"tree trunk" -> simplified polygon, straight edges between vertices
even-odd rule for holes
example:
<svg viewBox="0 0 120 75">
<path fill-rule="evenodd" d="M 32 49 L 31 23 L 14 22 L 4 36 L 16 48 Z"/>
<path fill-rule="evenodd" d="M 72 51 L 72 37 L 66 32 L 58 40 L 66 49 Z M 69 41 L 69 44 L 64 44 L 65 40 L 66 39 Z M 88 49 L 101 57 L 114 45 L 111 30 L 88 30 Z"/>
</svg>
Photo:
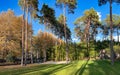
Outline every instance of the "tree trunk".
<svg viewBox="0 0 120 75">
<path fill-rule="evenodd" d="M 37 63 L 39 63 L 39 53 L 40 49 L 39 52 L 37 49 Z"/>
<path fill-rule="evenodd" d="M 89 18 L 87 26 L 85 30 L 86 35 L 86 39 L 87 49 L 87 57 L 89 57 L 89 40 L 90 42 L 89 34 L 90 24 L 90 20 Z"/>
<path fill-rule="evenodd" d="M 33 52 L 31 47 L 31 65 L 33 62 Z"/>
<path fill-rule="evenodd" d="M 114 56 L 113 43 L 113 29 L 112 16 L 112 0 L 110 0 L 110 41 L 111 39 L 110 44 L 111 56 L 111 63 L 113 66 L 114 62 Z"/>
<path fill-rule="evenodd" d="M 31 26 L 30 39 L 30 44 L 31 48 L 30 46 L 31 56 L 31 63 L 33 63 L 33 56 L 32 43 L 32 11 L 31 14 L 31 20 L 30 24 L 31 22 Z"/>
<path fill-rule="evenodd" d="M 22 20 L 23 18 L 22 23 L 22 51 L 21 62 L 21 66 L 25 65 L 24 64 L 24 52 L 25 40 L 25 7 L 26 1 L 24 0 L 24 7 L 23 12 L 24 12 L 23 16 Z"/>
<path fill-rule="evenodd" d="M 46 62 L 46 49 L 44 49 L 43 52 L 44 57 L 43 61 Z"/>
<path fill-rule="evenodd" d="M 67 64 L 69 60 L 68 51 L 68 43 L 66 30 L 66 17 L 65 19 L 66 11 L 66 3 L 65 3 L 63 8 L 64 20 L 64 27 L 65 39 L 66 47 L 65 45 L 66 53 L 66 62 Z"/>
<path fill-rule="evenodd" d="M 30 46 L 31 54 L 31 63 L 33 63 L 33 55 L 32 44 L 32 32 L 30 33 L 31 37 L 30 35 L 30 40 L 31 48 Z"/>
<path fill-rule="evenodd" d="M 23 66 L 24 62 L 24 37 L 25 39 L 24 32 L 24 28 L 25 24 L 24 16 L 23 14 L 23 21 L 21 22 L 24 22 L 22 25 L 22 51 L 21 62 L 21 66 Z"/>
<path fill-rule="evenodd" d="M 27 56 L 28 44 L 28 4 L 27 4 L 26 17 L 26 21 L 25 34 L 25 65 L 27 65 Z"/>
<path fill-rule="evenodd" d="M 89 35 L 87 38 L 87 57 L 89 57 Z"/>
</svg>

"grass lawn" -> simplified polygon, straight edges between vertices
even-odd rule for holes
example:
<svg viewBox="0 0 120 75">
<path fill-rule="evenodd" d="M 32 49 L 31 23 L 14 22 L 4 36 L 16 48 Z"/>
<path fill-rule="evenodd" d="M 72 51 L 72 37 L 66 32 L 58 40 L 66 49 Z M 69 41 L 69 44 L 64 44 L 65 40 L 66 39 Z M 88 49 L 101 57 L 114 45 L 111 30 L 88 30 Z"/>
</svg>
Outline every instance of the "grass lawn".
<svg viewBox="0 0 120 75">
<path fill-rule="evenodd" d="M 43 65 L 31 66 L 27 67 L 15 68 L 10 69 L 10 68 L 6 69 L 2 68 L 4 69 L 0 69 L 0 75 L 120 75 L 120 62 L 116 62 L 115 65 L 112 66 L 109 61 L 93 60 L 88 60 L 90 61 L 84 60 L 80 60 L 82 61 L 75 61 L 69 64 L 43 64 L 45 65 L 41 64 Z"/>
</svg>

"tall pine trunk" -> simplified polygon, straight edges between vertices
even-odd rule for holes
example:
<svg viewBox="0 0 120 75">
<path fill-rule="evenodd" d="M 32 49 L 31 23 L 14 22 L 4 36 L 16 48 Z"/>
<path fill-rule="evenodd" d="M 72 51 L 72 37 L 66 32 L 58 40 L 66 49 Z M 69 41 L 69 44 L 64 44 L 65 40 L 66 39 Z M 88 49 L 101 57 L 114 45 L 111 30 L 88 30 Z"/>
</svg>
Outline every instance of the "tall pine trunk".
<svg viewBox="0 0 120 75">
<path fill-rule="evenodd" d="M 110 45 L 111 57 L 111 63 L 113 66 L 114 62 L 114 56 L 113 43 L 113 28 L 112 15 L 112 0 L 110 0 Z"/>
<path fill-rule="evenodd" d="M 28 44 L 28 5 L 27 3 L 27 7 L 26 10 L 27 8 L 26 13 L 26 19 L 25 32 L 25 65 L 27 65 L 27 56 Z"/>
<path fill-rule="evenodd" d="M 43 52 L 44 57 L 43 61 L 46 62 L 46 49 L 44 49 Z"/>
<path fill-rule="evenodd" d="M 31 56 L 31 63 L 33 63 L 33 55 L 32 44 L 32 31 L 30 34 L 30 44 L 31 48 L 30 46 Z"/>
<path fill-rule="evenodd" d="M 33 56 L 32 43 L 32 12 L 31 15 L 31 20 L 30 24 L 31 22 L 31 26 L 30 39 L 30 44 L 31 48 L 30 46 L 31 56 L 31 63 L 33 63 Z"/>
<path fill-rule="evenodd" d="M 24 0 L 24 6 L 23 10 L 24 14 L 23 12 L 22 23 L 22 51 L 21 62 L 21 66 L 25 65 L 24 64 L 24 50 L 25 46 L 24 48 L 25 44 L 25 8 L 26 0 Z"/>
<path fill-rule="evenodd" d="M 64 3 L 63 11 L 64 19 L 64 27 L 65 39 L 66 47 L 65 45 L 66 53 L 66 62 L 67 64 L 69 60 L 68 51 L 68 43 L 66 30 L 66 17 L 65 19 L 66 11 L 66 3 Z"/>
<path fill-rule="evenodd" d="M 25 46 L 24 42 L 25 38 L 24 31 L 25 24 L 24 15 L 23 14 L 23 19 L 22 23 L 23 21 L 22 26 L 22 51 L 21 62 L 21 66 L 23 66 L 24 62 L 24 44 Z"/>
<path fill-rule="evenodd" d="M 89 48 L 90 36 L 89 38 L 90 34 L 89 36 L 90 23 L 90 19 L 89 19 L 87 24 L 86 31 L 86 39 L 87 51 L 87 57 L 89 57 Z"/>
<path fill-rule="evenodd" d="M 37 63 L 39 63 L 39 54 L 40 48 L 39 51 L 38 49 L 36 53 L 37 53 L 36 57 L 37 55 Z"/>
</svg>

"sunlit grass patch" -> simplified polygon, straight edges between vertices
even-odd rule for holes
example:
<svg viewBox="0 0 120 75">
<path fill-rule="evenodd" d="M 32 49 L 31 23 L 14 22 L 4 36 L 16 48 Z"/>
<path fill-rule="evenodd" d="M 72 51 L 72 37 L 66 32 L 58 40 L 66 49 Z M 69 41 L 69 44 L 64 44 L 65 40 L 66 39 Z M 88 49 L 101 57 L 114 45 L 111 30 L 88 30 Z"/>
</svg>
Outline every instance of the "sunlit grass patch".
<svg viewBox="0 0 120 75">
<path fill-rule="evenodd" d="M 16 68 L 5 70 L 4 69 L 0 71 L 0 75 L 120 75 L 120 70 L 119 72 L 120 67 L 120 63 L 118 62 L 117 61 L 114 65 L 110 65 L 112 64 L 108 61 L 106 60 L 88 60 L 90 61 L 86 60 L 78 60 L 80 61 L 75 61 L 68 64 L 44 64 L 40 65 L 42 64 L 35 66 L 28 67 L 18 68 L 16 70 Z"/>
</svg>

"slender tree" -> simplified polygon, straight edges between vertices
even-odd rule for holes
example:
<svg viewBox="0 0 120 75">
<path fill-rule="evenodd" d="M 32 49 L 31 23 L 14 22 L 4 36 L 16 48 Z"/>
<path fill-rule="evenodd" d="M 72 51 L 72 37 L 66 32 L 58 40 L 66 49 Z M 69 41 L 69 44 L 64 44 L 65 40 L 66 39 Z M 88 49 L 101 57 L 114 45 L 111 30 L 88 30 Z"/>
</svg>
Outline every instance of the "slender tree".
<svg viewBox="0 0 120 75">
<path fill-rule="evenodd" d="M 22 7 L 23 11 L 23 22 L 24 22 L 22 26 L 22 53 L 21 62 L 21 66 L 23 66 L 24 62 L 24 57 L 25 45 L 25 16 L 26 4 L 26 0 L 19 0 L 19 5 Z"/>
<path fill-rule="evenodd" d="M 113 47 L 113 26 L 112 13 L 112 3 L 119 3 L 120 1 L 120 0 L 98 0 L 99 7 L 100 6 L 106 4 L 108 1 L 109 3 L 109 7 L 110 11 L 109 9 L 110 13 L 110 41 L 111 39 L 110 44 L 111 58 L 111 63 L 113 66 L 114 62 L 115 59 L 113 58 L 115 57 L 115 53 Z"/>
<path fill-rule="evenodd" d="M 64 28 L 64 18 L 67 18 L 63 16 L 65 15 L 61 14 L 58 18 L 57 20 L 61 28 Z M 71 34 L 70 30 L 67 25 L 67 23 L 65 28 L 67 29 L 65 29 L 66 31 L 66 39 L 69 40 L 71 39 Z M 65 37 L 64 33 L 65 34 L 65 30 L 63 33 L 60 33 L 64 35 L 64 37 Z M 63 31 L 62 29 L 61 32 Z M 60 34 L 60 36 L 61 36 L 61 35 Z M 59 38 L 60 38 L 60 37 L 59 36 Z M 67 43 L 66 44 L 67 46 Z"/>
<path fill-rule="evenodd" d="M 44 24 L 46 28 L 47 27 L 49 29 L 56 35 L 60 38 L 62 38 L 66 35 L 64 35 L 65 32 L 63 30 L 64 26 L 62 22 L 61 24 L 60 22 L 56 20 L 55 15 L 55 14 L 54 10 L 47 5 L 45 4 L 43 4 L 42 9 L 41 8 L 40 12 L 42 16 L 37 17 L 40 19 L 40 23 Z M 67 33 L 67 38 L 70 39 L 71 33 L 68 27 L 66 27 L 66 30 L 68 34 Z"/>
<path fill-rule="evenodd" d="M 76 26 L 75 31 L 76 29 L 77 34 L 78 34 L 83 36 L 78 36 L 84 38 L 86 42 L 87 48 L 87 52 L 86 56 L 89 57 L 89 49 L 90 35 L 90 27 L 93 25 L 98 25 L 99 23 L 99 17 L 96 11 L 92 8 L 89 10 L 87 10 L 85 11 L 83 16 L 77 19 L 76 20 L 74 23 Z M 84 27 L 82 27 L 83 25 Z M 85 25 L 86 26 L 84 26 L 84 25 Z M 83 28 L 83 29 L 82 30 L 82 28 Z"/>
<path fill-rule="evenodd" d="M 63 6 L 63 11 L 64 19 L 63 24 L 64 22 L 64 30 L 65 34 L 63 35 L 65 35 L 66 49 L 66 62 L 67 64 L 69 60 L 68 49 L 68 45 L 67 47 L 68 43 L 67 37 L 66 26 L 66 17 L 65 19 L 66 13 L 66 9 L 68 6 L 69 12 L 70 13 L 74 13 L 74 11 L 73 11 L 76 7 L 77 2 L 75 1 L 77 0 L 56 0 L 57 7 L 58 6 Z"/>
<path fill-rule="evenodd" d="M 31 27 L 32 25 L 32 18 L 37 18 L 38 4 L 38 0 L 19 0 L 19 4 L 26 13 L 26 17 L 25 28 L 25 66 L 27 61 L 27 57 L 28 43 L 28 26 L 27 28 L 28 24 L 28 16 L 30 11 L 31 19 Z M 31 50 L 31 63 L 33 63 L 33 61 L 32 58 L 33 60 L 32 55 L 32 48 Z M 31 33 L 31 38 L 32 36 L 32 31 Z M 32 37 L 31 40 L 32 42 Z M 24 12 L 24 14 L 25 14 L 25 13 Z"/>
<path fill-rule="evenodd" d="M 32 27 L 32 19 L 38 18 L 37 17 L 37 12 L 39 11 L 38 8 L 38 2 L 39 4 L 38 0 L 29 0 L 29 9 L 31 17 L 30 20 L 31 18 L 30 23 Z M 31 51 L 31 63 L 33 63 L 33 56 L 32 43 L 32 33 L 31 31 L 30 37 L 31 49 L 30 47 Z"/>
<path fill-rule="evenodd" d="M 22 23 L 23 21 L 22 28 L 22 51 L 21 62 L 21 66 L 23 66 L 24 62 L 24 43 L 25 35 L 24 37 L 25 32 L 24 34 L 25 30 L 24 27 L 25 29 L 24 25 L 25 27 L 25 23 L 24 20 L 25 22 L 24 18 L 24 14 L 23 16 L 23 20 Z"/>
</svg>

